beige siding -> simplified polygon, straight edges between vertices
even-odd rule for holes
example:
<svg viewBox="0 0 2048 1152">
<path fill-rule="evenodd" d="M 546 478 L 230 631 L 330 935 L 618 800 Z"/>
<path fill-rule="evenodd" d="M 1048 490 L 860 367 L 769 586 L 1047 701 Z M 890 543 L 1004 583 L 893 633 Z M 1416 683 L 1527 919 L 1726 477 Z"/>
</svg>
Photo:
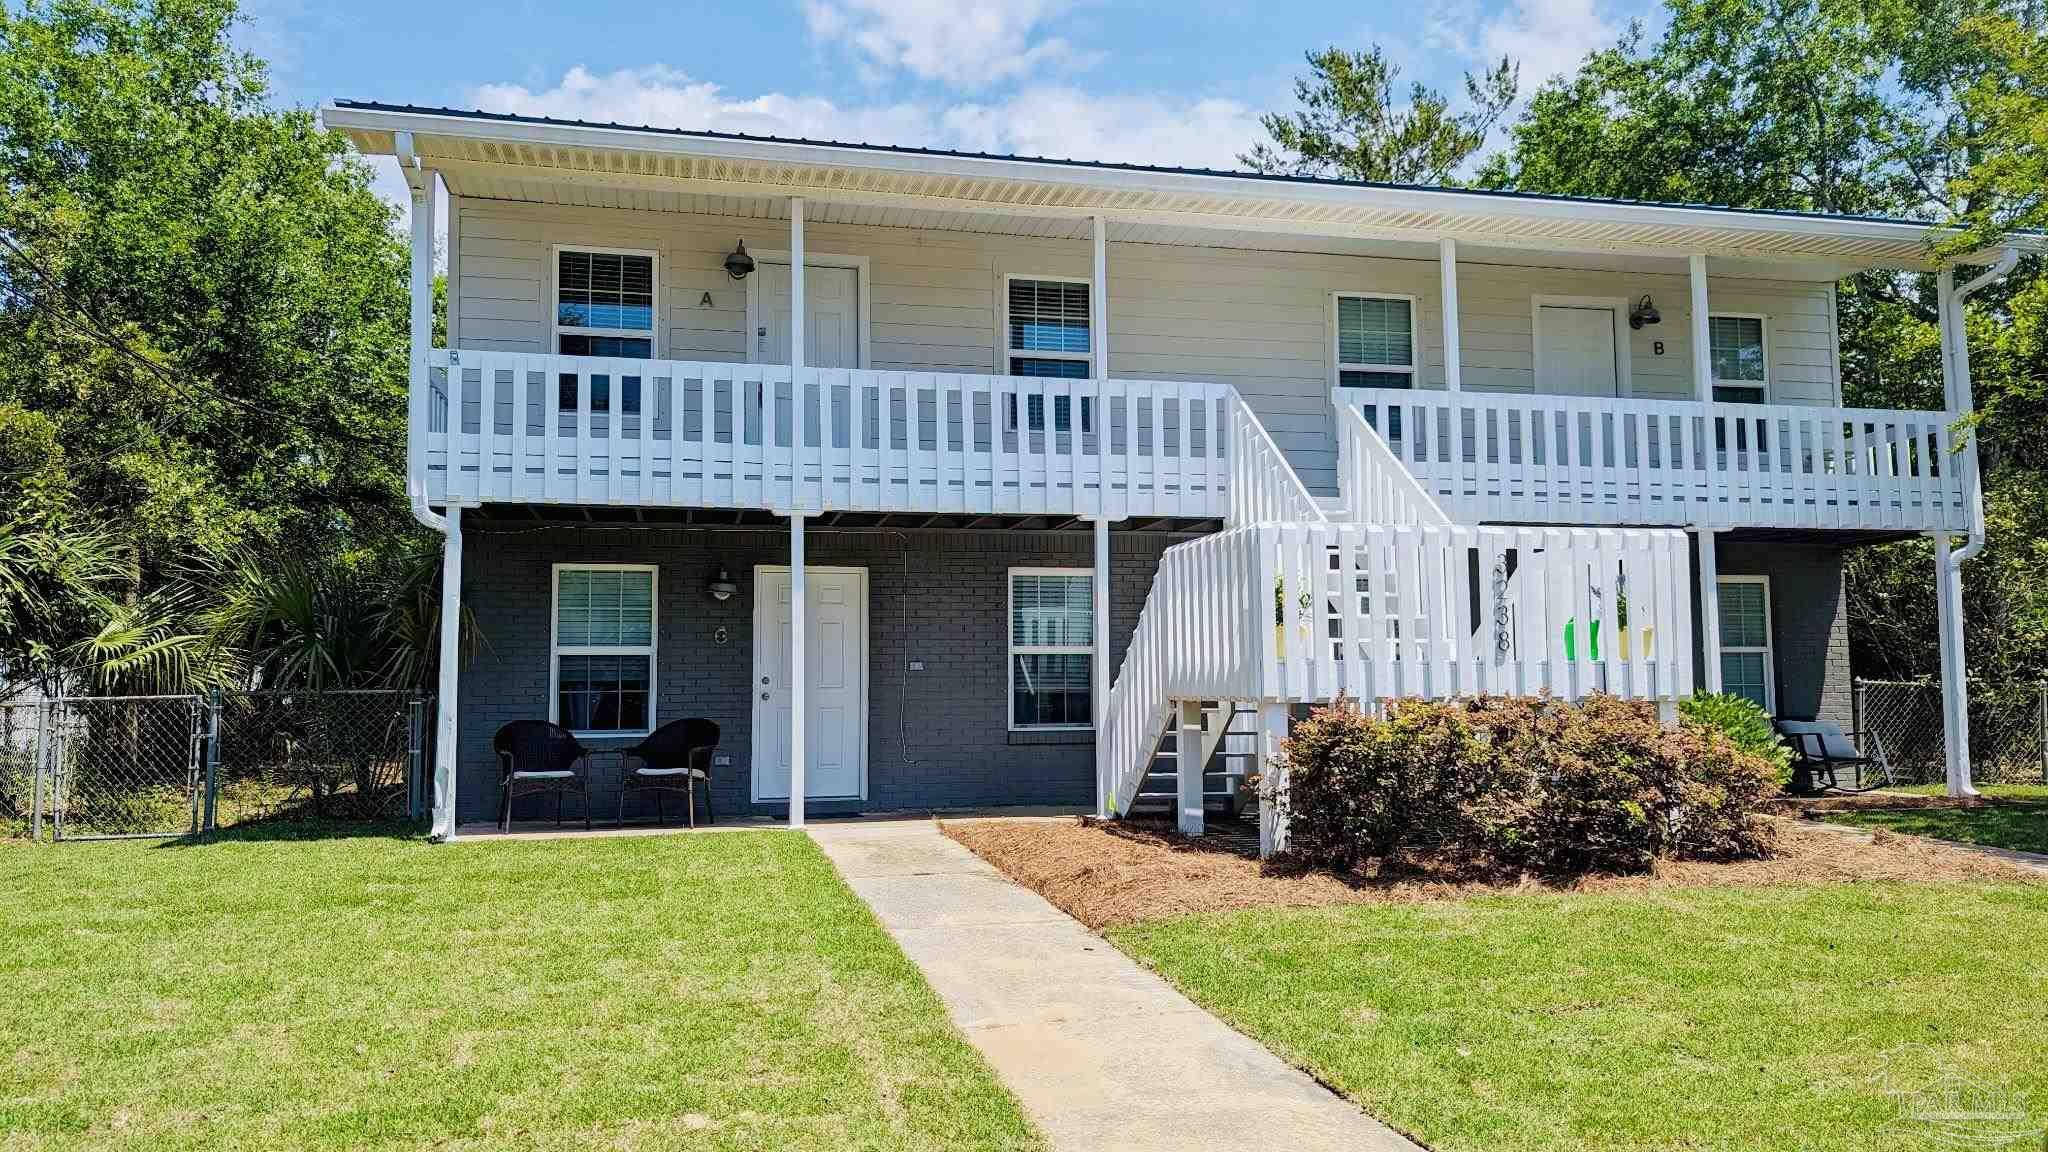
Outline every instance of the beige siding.
<svg viewBox="0 0 2048 1152">
<path fill-rule="evenodd" d="M 1421 387 L 1443 387 L 1438 265 L 1430 261 L 1115 243 L 1109 252 L 1111 373 L 1122 378 L 1211 380 L 1231 384 L 1247 399 L 1312 489 L 1335 491 L 1335 441 L 1328 394 L 1332 381 L 1331 298 L 1338 291 L 1386 292 L 1416 298 Z M 738 238 L 758 253 L 787 248 L 787 226 L 783 222 L 457 199 L 451 250 L 451 342 L 484 350 L 543 351 L 549 347 L 553 246 L 581 244 L 656 251 L 660 294 L 659 356 L 681 359 L 744 360 L 747 354 L 746 287 L 729 279 L 720 265 Z M 878 369 L 990 372 L 997 368 L 999 294 L 1005 274 L 1089 275 L 1089 243 L 948 232 L 814 224 L 806 230 L 811 253 L 864 257 L 868 262 L 870 364 Z M 1533 298 L 1540 295 L 1654 299 L 1664 321 L 1629 334 L 1632 392 L 1642 396 L 1691 397 L 1688 292 L 1685 277 L 1466 264 L 1459 268 L 1464 387 L 1474 391 L 1533 391 Z M 1839 392 L 1832 291 L 1828 283 L 1716 278 L 1709 286 L 1714 309 L 1767 315 L 1772 401 L 1833 404 Z"/>
</svg>

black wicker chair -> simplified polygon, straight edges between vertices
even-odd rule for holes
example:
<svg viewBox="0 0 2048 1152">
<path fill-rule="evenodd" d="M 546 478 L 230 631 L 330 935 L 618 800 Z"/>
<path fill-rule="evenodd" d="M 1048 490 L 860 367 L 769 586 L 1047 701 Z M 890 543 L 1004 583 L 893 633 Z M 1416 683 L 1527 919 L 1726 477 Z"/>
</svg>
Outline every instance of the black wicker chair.
<svg viewBox="0 0 2048 1152">
<path fill-rule="evenodd" d="M 590 801 L 588 783 L 590 749 L 584 747 L 568 729 L 545 720 L 519 720 L 504 725 L 496 733 L 493 744 L 501 769 L 501 830 L 509 831 L 513 800 L 520 795 L 555 793 L 557 800 L 556 824 L 562 821 L 562 795 L 573 791 L 582 798 L 586 829 L 590 828 Z"/>
<path fill-rule="evenodd" d="M 702 781 L 706 800 L 707 824 L 714 823 L 711 801 L 711 772 L 713 755 L 719 741 L 719 726 L 706 718 L 690 718 L 662 725 L 637 745 L 621 752 L 619 822 L 623 824 L 626 794 L 630 791 L 653 791 L 656 795 L 658 824 L 665 819 L 661 794 L 680 790 L 685 792 L 689 826 L 695 827 L 694 806 L 696 783 Z"/>
</svg>

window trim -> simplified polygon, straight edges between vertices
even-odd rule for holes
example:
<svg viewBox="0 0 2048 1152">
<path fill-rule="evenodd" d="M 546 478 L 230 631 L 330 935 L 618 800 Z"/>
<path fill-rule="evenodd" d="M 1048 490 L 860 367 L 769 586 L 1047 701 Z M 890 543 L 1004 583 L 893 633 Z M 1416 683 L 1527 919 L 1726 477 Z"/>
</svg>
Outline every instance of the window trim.
<svg viewBox="0 0 2048 1152">
<path fill-rule="evenodd" d="M 1026 733 L 1077 731 L 1093 731 L 1095 708 L 1091 708 L 1090 721 L 1080 724 L 1018 724 L 1015 712 L 1016 696 L 1015 687 L 1017 655 L 1073 655 L 1085 652 L 1089 658 L 1091 696 L 1106 689 L 1096 683 L 1096 646 L 1103 638 L 1094 634 L 1094 567 L 1085 567 L 1010 567 L 1005 571 L 1006 607 L 1004 618 L 1006 679 L 1005 707 L 1009 733 Z M 1053 575 L 1086 578 L 1090 596 L 1090 623 L 1092 643 L 1084 648 L 1072 645 L 1018 645 L 1014 642 L 1015 610 L 1015 578 L 1020 575 L 1029 576 Z"/>
<path fill-rule="evenodd" d="M 1771 364 L 1770 316 L 1764 313 L 1711 310 L 1708 315 L 1709 325 L 1709 337 L 1708 359 L 1710 370 L 1713 362 L 1711 340 L 1711 323 L 1714 318 L 1753 319 L 1759 321 L 1759 337 L 1763 360 L 1764 378 L 1760 381 L 1721 380 L 1717 375 L 1710 381 L 1710 387 L 1717 388 L 1723 387 L 1753 389 L 1761 392 L 1760 404 L 1771 404 Z"/>
<path fill-rule="evenodd" d="M 550 636 L 548 703 L 548 720 L 559 725 L 559 680 L 560 658 L 565 655 L 646 655 L 649 661 L 649 692 L 646 727 L 641 729 L 601 730 L 572 730 L 576 736 L 595 739 L 644 737 L 660 725 L 658 719 L 659 566 L 652 564 L 581 562 L 557 562 L 551 568 Z M 650 642 L 646 645 L 561 645 L 559 633 L 560 577 L 565 570 L 582 571 L 644 571 L 650 573 Z"/>
<path fill-rule="evenodd" d="M 1017 377 L 1009 370 L 1012 358 L 1080 361 L 1091 366 L 1087 378 L 1093 378 L 1094 351 L 1100 336 L 1094 329 L 1094 285 L 1092 277 L 1019 272 L 1006 272 L 1002 274 L 997 326 L 997 352 L 999 359 L 997 375 L 1016 379 L 1038 379 L 1033 377 Z M 1089 351 L 1080 353 L 1063 351 L 1014 349 L 1008 343 L 1010 332 L 1010 290 L 1012 282 L 1019 280 L 1081 284 L 1089 289 L 1088 331 L 1089 335 Z"/>
<path fill-rule="evenodd" d="M 1764 658 L 1764 677 L 1765 711 L 1771 716 L 1777 716 L 1775 673 L 1775 647 L 1770 578 L 1766 575 L 1716 575 L 1718 613 L 1720 586 L 1731 584 L 1756 584 L 1763 588 L 1764 643 L 1761 647 L 1748 645 L 1736 646 L 1722 643 L 1716 659 L 1725 654 L 1761 653 Z M 1717 618 L 1717 637 L 1720 631 Z"/>
<path fill-rule="evenodd" d="M 549 270 L 549 294 L 555 301 L 550 311 L 551 329 L 548 353 L 559 356 L 560 335 L 572 335 L 648 339 L 650 343 L 650 359 L 661 359 L 663 351 L 660 338 L 661 320 L 661 283 L 658 251 L 593 245 L 556 243 L 552 245 Z M 651 318 L 654 326 L 648 329 L 617 329 L 564 325 L 560 323 L 560 256 L 565 252 L 648 257 L 650 261 L 651 287 Z"/>
<path fill-rule="evenodd" d="M 1409 390 L 1422 388 L 1420 368 L 1423 350 L 1421 336 L 1422 320 L 1419 296 L 1408 294 L 1374 291 L 1337 290 L 1331 293 L 1327 312 L 1330 339 L 1331 363 L 1329 386 L 1333 389 L 1342 388 L 1342 374 L 1349 371 L 1409 374 Z M 1393 365 L 1346 363 L 1341 360 L 1341 301 L 1346 298 L 1400 300 L 1408 303 L 1410 310 L 1410 337 L 1414 363 L 1407 365 Z"/>
</svg>

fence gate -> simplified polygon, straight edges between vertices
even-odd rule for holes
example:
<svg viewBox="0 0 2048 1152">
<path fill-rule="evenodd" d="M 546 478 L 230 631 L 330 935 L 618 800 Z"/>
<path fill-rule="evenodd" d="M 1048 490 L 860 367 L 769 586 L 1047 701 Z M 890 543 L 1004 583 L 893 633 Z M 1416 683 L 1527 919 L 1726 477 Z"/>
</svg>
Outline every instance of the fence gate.
<svg viewBox="0 0 2048 1152">
<path fill-rule="evenodd" d="M 200 776 L 204 741 L 203 700 L 191 695 L 59 698 L 48 705 L 52 832 L 57 840 L 179 835 L 196 831 L 199 825 Z"/>
</svg>

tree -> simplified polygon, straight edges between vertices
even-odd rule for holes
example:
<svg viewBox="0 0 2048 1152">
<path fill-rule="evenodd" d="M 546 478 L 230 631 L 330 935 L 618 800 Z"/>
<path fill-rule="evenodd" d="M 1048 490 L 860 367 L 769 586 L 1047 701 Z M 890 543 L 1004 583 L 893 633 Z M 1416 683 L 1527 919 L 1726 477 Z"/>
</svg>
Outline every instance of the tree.
<svg viewBox="0 0 2048 1152">
<path fill-rule="evenodd" d="M 1410 86 L 1406 108 L 1395 103 L 1394 86 L 1401 70 L 1376 46 L 1356 54 L 1334 47 L 1305 55 L 1311 74 L 1297 78 L 1294 90 L 1300 107 L 1290 114 L 1268 113 L 1260 121 L 1269 137 L 1239 159 L 1255 171 L 1302 176 L 1335 176 L 1362 181 L 1444 184 L 1483 146 L 1492 127 L 1514 103 L 1518 92 L 1518 66 L 1505 59 L 1484 74 L 1464 76 L 1469 109 L 1454 114 L 1446 97 L 1419 82 Z"/>
</svg>

